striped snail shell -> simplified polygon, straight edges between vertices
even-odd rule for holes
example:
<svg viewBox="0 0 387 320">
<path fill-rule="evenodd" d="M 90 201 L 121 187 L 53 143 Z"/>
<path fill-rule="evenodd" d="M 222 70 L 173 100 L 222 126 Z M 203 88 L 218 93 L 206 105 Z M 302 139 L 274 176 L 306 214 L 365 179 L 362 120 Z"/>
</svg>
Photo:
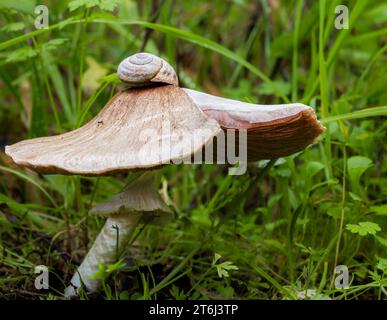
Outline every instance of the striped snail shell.
<svg viewBox="0 0 387 320">
<path fill-rule="evenodd" d="M 178 81 L 177 76 L 174 70 L 166 61 L 159 57 L 148 53 L 137 53 L 123 60 L 119 65 L 117 71 L 120 80 L 133 86 L 146 86 L 152 83 L 163 83 L 167 84 L 178 85 Z"/>
</svg>

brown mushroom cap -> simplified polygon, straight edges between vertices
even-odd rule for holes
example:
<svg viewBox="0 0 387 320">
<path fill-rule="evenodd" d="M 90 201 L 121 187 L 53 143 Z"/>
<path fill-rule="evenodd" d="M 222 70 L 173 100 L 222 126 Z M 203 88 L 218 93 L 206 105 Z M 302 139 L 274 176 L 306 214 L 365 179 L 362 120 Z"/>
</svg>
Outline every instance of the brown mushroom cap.
<svg viewBox="0 0 387 320">
<path fill-rule="evenodd" d="M 231 129 L 240 130 L 245 129 L 247 132 L 247 157 L 248 161 L 255 161 L 263 159 L 272 159 L 289 155 L 300 151 L 304 149 L 310 144 L 314 143 L 318 136 L 326 130 L 317 119 L 314 110 L 310 107 L 300 103 L 273 105 L 258 105 L 219 97 L 188 89 L 184 89 L 186 92 L 208 117 L 215 119 L 221 126 L 223 130 Z M 239 144 L 237 138 L 236 148 Z"/>
<path fill-rule="evenodd" d="M 187 159 L 206 144 L 211 142 L 213 137 L 221 130 L 216 120 L 208 118 L 182 89 L 173 85 L 167 85 L 159 87 L 127 90 L 116 95 L 100 112 L 95 118 L 80 128 L 57 136 L 37 138 L 23 141 L 6 147 L 5 152 L 17 165 L 30 168 L 40 173 L 55 173 L 89 175 L 106 175 L 120 171 L 147 169 L 155 168 L 180 159 Z"/>
</svg>

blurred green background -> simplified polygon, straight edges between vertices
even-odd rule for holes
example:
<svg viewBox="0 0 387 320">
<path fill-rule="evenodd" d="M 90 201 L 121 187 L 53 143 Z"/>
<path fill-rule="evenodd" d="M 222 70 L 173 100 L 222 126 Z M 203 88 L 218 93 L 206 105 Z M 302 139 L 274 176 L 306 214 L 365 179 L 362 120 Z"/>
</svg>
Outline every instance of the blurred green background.
<svg viewBox="0 0 387 320">
<path fill-rule="evenodd" d="M 131 176 L 91 178 L 74 176 L 42 175 L 12 166 L 3 153 L 3 146 L 28 138 L 61 133 L 81 126 L 100 110 L 118 89 L 116 67 L 123 58 L 140 51 L 146 51 L 163 57 L 176 69 L 182 86 L 230 98 L 261 104 L 301 102 L 313 107 L 327 129 L 323 137 L 305 151 L 270 163 L 263 161 L 250 164 L 248 172 L 241 176 L 229 176 L 225 165 L 185 165 L 165 167 L 162 172 L 161 195 L 176 213 L 176 219 L 164 227 L 148 226 L 142 229 L 128 250 L 123 263 L 104 271 L 105 285 L 100 294 L 82 297 L 92 299 L 387 299 L 387 166 L 386 162 L 387 96 L 387 3 L 381 0 L 325 1 L 298 0 L 294 1 L 265 0 L 257 1 L 137 1 L 97 0 L 45 1 L 49 20 L 48 29 L 35 29 L 37 1 L 0 1 L 0 220 L 0 299 L 58 299 L 103 224 L 103 219 L 87 215 L 90 207 L 107 199 L 120 190 Z M 50 290 L 38 290 L 34 288 L 35 265 L 47 265 L 50 271 Z M 335 265 L 346 265 L 349 271 L 349 289 L 335 288 Z M 349 29 L 337 29 L 335 7 L 342 4 L 348 7 Z"/>
</svg>

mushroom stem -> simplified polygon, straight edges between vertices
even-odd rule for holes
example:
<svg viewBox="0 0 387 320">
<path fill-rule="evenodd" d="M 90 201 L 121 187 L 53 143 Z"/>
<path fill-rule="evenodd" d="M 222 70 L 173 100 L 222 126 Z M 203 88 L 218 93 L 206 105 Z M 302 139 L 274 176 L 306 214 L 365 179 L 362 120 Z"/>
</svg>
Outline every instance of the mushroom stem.
<svg viewBox="0 0 387 320">
<path fill-rule="evenodd" d="M 126 186 L 123 191 L 113 197 L 109 200 L 93 208 L 90 213 L 107 217 L 107 221 L 95 241 L 93 245 L 71 280 L 71 285 L 65 289 L 65 296 L 68 297 L 79 295 L 79 290 L 83 284 L 88 292 L 94 292 L 98 290 L 100 283 L 99 279 L 92 279 L 92 276 L 98 271 L 100 262 L 104 265 L 112 263 L 118 259 L 127 246 L 137 226 L 143 223 L 154 223 L 159 224 L 167 218 L 173 216 L 172 212 L 159 195 L 156 184 L 157 172 L 146 172 L 140 177 Z"/>
<path fill-rule="evenodd" d="M 70 286 L 67 287 L 64 295 L 68 297 L 77 295 L 82 284 L 84 285 L 88 292 L 93 292 L 97 291 L 100 284 L 99 279 L 92 279 L 91 276 L 97 272 L 100 263 L 104 265 L 112 263 L 118 259 L 120 255 L 126 247 L 141 219 L 141 214 L 134 215 L 118 214 L 109 217 L 106 222 L 84 260 L 72 278 Z"/>
</svg>

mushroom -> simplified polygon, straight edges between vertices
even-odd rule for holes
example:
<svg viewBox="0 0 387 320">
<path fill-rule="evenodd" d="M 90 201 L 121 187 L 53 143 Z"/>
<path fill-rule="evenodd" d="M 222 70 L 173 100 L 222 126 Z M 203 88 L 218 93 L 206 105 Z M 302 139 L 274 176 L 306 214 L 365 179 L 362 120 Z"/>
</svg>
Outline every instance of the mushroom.
<svg viewBox="0 0 387 320">
<path fill-rule="evenodd" d="M 157 192 L 155 170 L 167 164 L 186 161 L 214 142 L 215 138 L 228 130 L 247 131 L 247 160 L 270 159 L 300 151 L 313 142 L 324 129 L 317 119 L 312 108 L 301 104 L 293 104 L 269 106 L 249 104 L 238 101 L 217 97 L 196 91 L 179 87 L 176 74 L 171 66 L 161 58 L 147 53 L 138 53 L 123 60 L 117 70 L 119 78 L 129 86 L 125 90 L 115 95 L 93 119 L 80 128 L 60 135 L 26 140 L 6 147 L 5 152 L 18 166 L 29 168 L 41 173 L 55 173 L 93 176 L 108 175 L 118 172 L 139 171 L 145 172 L 139 179 L 127 185 L 124 190 L 107 201 L 93 208 L 90 213 L 107 217 L 106 223 L 71 281 L 71 285 L 65 291 L 66 296 L 77 295 L 83 283 L 88 292 L 98 290 L 99 282 L 91 276 L 97 271 L 99 262 L 105 264 L 114 261 L 126 247 L 134 231 L 139 224 L 157 222 L 172 216 L 172 212 Z"/>
</svg>

